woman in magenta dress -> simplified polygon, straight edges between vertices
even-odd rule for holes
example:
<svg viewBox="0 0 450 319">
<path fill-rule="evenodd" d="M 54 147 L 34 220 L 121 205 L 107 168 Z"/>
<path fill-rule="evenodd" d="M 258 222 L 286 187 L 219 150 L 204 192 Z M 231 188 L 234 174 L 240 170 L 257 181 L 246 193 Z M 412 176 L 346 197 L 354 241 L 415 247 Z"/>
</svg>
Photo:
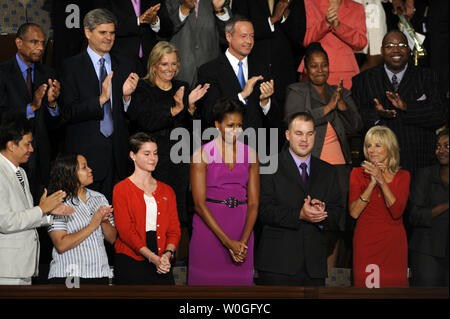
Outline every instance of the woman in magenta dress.
<svg viewBox="0 0 450 319">
<path fill-rule="evenodd" d="M 366 158 L 361 167 L 356 168 L 352 171 L 350 179 L 349 198 L 350 215 L 357 220 L 353 241 L 353 265 L 354 287 L 407 287 L 407 240 L 402 218 L 408 200 L 410 181 L 410 173 L 399 168 L 400 159 L 398 142 L 395 135 L 389 128 L 382 126 L 373 126 L 366 134 L 364 144 L 364 154 Z M 379 269 L 379 277 L 376 275 Z"/>
<path fill-rule="evenodd" d="M 257 156 L 255 151 L 237 140 L 237 136 L 242 132 L 242 104 L 237 100 L 227 98 L 219 101 L 214 107 L 215 125 L 219 133 L 217 137 L 195 152 L 191 164 L 191 184 L 196 213 L 193 219 L 193 230 L 189 250 L 188 285 L 253 285 L 253 229 L 257 216 L 259 197 L 259 169 Z"/>
</svg>

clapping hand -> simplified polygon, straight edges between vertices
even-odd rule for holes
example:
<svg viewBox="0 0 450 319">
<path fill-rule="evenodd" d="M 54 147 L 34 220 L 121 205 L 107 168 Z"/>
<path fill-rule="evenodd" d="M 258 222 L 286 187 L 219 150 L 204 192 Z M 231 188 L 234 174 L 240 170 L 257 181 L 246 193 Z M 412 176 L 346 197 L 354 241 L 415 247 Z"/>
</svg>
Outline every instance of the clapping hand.
<svg viewBox="0 0 450 319">
<path fill-rule="evenodd" d="M 139 76 L 135 73 L 130 73 L 123 85 L 123 96 L 126 102 L 129 100 L 131 95 L 135 90 L 137 86 L 139 80 Z"/>
<path fill-rule="evenodd" d="M 316 199 L 311 199 L 310 195 L 308 195 L 304 200 L 304 204 L 300 212 L 300 219 L 302 219 L 312 223 L 318 223 L 324 220 L 328 215 L 326 211 L 325 210 L 325 203 L 322 202 Z"/>
<path fill-rule="evenodd" d="M 170 111 L 172 114 L 172 116 L 175 116 L 179 114 L 184 108 L 183 98 L 184 94 L 184 86 L 183 86 L 179 88 L 173 97 L 173 99 L 175 102 L 175 106 L 172 107 Z"/>
<path fill-rule="evenodd" d="M 44 83 L 34 92 L 33 99 L 31 105 L 31 110 L 34 112 L 40 109 L 42 102 L 42 100 L 47 90 L 48 86 L 48 84 Z"/>
<path fill-rule="evenodd" d="M 395 108 L 397 108 L 403 111 L 406 111 L 407 109 L 406 105 L 402 99 L 400 97 L 398 93 L 394 93 L 390 91 L 386 91 L 386 96 Z"/>
<path fill-rule="evenodd" d="M 267 105 L 269 98 L 273 95 L 274 91 L 274 82 L 273 78 L 272 80 L 260 83 L 260 91 L 261 93 L 259 97 L 262 106 L 263 106 Z"/>
<path fill-rule="evenodd" d="M 394 110 L 386 109 L 382 106 L 377 98 L 374 98 L 375 106 L 375 111 L 378 116 L 389 119 L 394 118 L 397 116 L 397 112 Z"/>
<path fill-rule="evenodd" d="M 199 85 L 194 89 L 193 89 L 189 95 L 188 99 L 189 107 L 188 111 L 192 114 L 194 113 L 195 109 L 195 103 L 203 97 L 206 93 L 210 86 L 211 85 L 207 83 L 202 86 L 203 85 Z"/>
<path fill-rule="evenodd" d="M 151 7 L 144 12 L 139 18 L 139 22 L 142 24 L 154 24 L 158 21 L 158 17 L 157 15 L 161 5 L 160 3 L 159 3 L 154 6 Z"/>
<path fill-rule="evenodd" d="M 48 90 L 47 94 L 48 102 L 49 106 L 52 107 L 52 108 L 56 106 L 56 101 L 58 98 L 60 94 L 60 83 L 56 80 L 54 80 L 48 79 Z"/>
<path fill-rule="evenodd" d="M 362 166 L 365 172 L 371 176 L 371 184 L 375 184 L 381 185 L 385 183 L 384 172 L 386 170 L 386 166 L 384 164 L 380 163 L 372 163 L 367 161 L 363 161 Z"/>
</svg>

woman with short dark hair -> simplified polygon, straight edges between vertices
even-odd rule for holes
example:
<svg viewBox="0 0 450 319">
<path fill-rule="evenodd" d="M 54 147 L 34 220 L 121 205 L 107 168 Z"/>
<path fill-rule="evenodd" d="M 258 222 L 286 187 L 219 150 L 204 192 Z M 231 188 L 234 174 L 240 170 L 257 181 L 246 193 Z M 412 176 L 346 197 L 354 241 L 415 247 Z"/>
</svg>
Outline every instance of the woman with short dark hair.
<svg viewBox="0 0 450 319">
<path fill-rule="evenodd" d="M 174 285 L 171 262 L 180 239 L 180 224 L 178 219 L 176 197 L 172 187 L 154 178 L 153 173 L 158 162 L 158 148 L 155 138 L 145 133 L 137 133 L 129 138 L 129 155 L 134 164 L 134 170 L 133 174 L 116 185 L 113 192 L 113 202 L 116 225 L 118 232 L 118 236 L 115 246 L 115 283 L 131 285 Z"/>
</svg>

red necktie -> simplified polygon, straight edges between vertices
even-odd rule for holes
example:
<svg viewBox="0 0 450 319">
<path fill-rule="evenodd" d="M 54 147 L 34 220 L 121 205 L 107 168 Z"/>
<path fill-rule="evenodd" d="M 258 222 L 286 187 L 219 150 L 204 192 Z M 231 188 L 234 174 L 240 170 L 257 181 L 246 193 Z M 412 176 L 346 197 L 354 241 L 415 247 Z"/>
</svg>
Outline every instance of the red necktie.
<svg viewBox="0 0 450 319">
<path fill-rule="evenodd" d="M 30 66 L 27 70 L 27 76 L 26 80 L 27 88 L 30 98 L 32 98 L 32 69 Z"/>
</svg>

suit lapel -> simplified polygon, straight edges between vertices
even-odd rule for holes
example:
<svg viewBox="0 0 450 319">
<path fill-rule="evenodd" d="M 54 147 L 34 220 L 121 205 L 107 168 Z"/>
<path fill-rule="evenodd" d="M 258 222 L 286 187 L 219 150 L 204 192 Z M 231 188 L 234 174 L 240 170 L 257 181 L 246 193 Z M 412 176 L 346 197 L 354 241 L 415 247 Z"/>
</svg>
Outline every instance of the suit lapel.
<svg viewBox="0 0 450 319">
<path fill-rule="evenodd" d="M 6 175 L 15 194 L 27 205 L 24 205 L 28 208 L 32 206 L 32 201 L 30 202 L 31 198 L 31 194 L 26 195 L 26 192 L 30 193 L 29 192 L 29 188 L 27 180 L 25 177 L 26 175 L 25 171 L 22 169 L 20 169 L 21 173 L 24 178 L 25 185 L 25 189 L 26 191 L 24 192 L 19 180 L 17 176 L 13 171 L 8 162 L 2 157 L 0 157 L 0 165 Z"/>
<path fill-rule="evenodd" d="M 405 89 L 409 87 L 409 83 L 412 78 L 411 74 L 413 71 L 413 66 L 412 66 L 409 64 L 406 70 L 400 83 L 399 82 L 398 92 L 404 92 Z M 406 96 L 399 95 L 404 99 Z M 414 84 L 417 85 L 417 84 L 418 83 Z"/>
<path fill-rule="evenodd" d="M 237 93 L 241 92 L 242 90 L 236 75 L 227 57 L 223 54 L 221 57 L 220 61 L 222 66 L 221 69 L 221 73 L 224 77 L 225 83 L 229 83 L 233 86 L 232 90 Z M 250 71 L 249 72 L 249 78 L 250 76 Z M 250 70 L 250 66 L 249 69 Z"/>
<path fill-rule="evenodd" d="M 27 97 L 29 96 L 27 86 L 20 69 L 15 56 L 13 58 L 12 65 L 11 63 L 12 70 L 11 74 L 13 83 L 17 83 L 18 90 L 20 90 L 20 96 L 24 97 L 25 104 L 29 103 L 31 100 Z"/>
<path fill-rule="evenodd" d="M 314 178 L 318 175 L 318 170 L 319 170 L 318 166 L 318 162 L 316 158 L 311 155 L 310 168 L 310 173 L 307 184 L 307 189 L 309 190 L 313 189 L 318 181 L 318 178 Z"/>
<path fill-rule="evenodd" d="M 307 190 L 307 185 L 304 185 L 302 181 L 301 180 L 301 176 L 298 168 L 289 150 L 289 149 L 288 145 L 284 151 L 283 151 L 282 155 L 283 161 L 286 165 L 285 169 L 287 170 L 287 175 L 294 179 L 295 179 L 296 183 L 302 190 L 306 192 Z"/>
</svg>

